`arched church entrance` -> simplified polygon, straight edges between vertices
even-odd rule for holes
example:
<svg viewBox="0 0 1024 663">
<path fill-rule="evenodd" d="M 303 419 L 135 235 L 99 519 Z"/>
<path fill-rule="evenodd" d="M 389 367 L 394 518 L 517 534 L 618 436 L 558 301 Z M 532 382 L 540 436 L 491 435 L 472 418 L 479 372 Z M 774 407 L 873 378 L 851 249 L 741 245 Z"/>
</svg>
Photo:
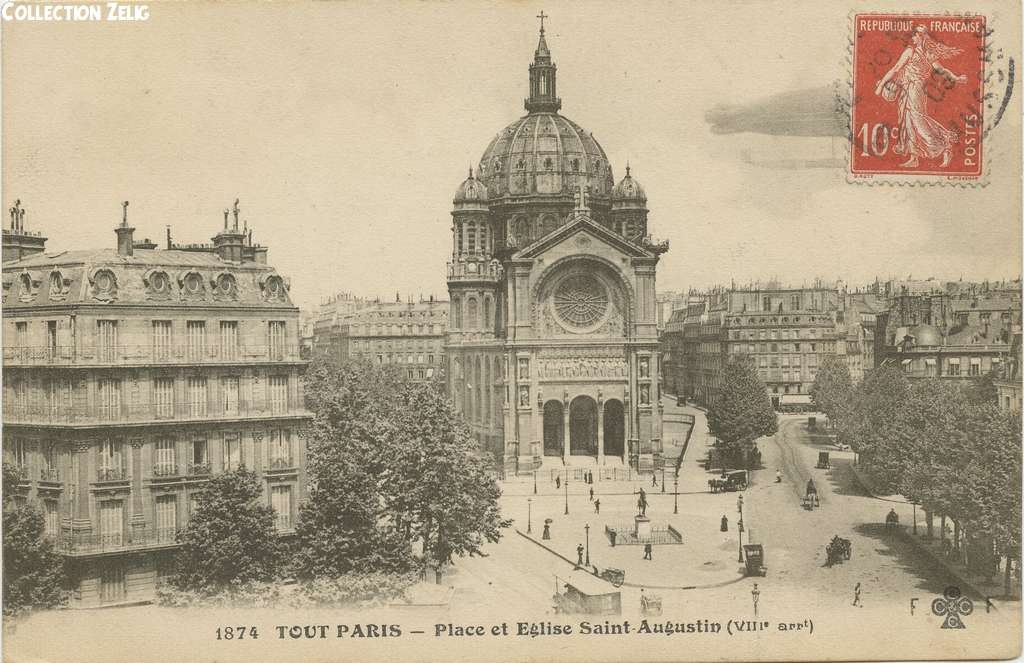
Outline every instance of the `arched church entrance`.
<svg viewBox="0 0 1024 663">
<path fill-rule="evenodd" d="M 604 452 L 606 456 L 622 456 L 624 452 L 624 408 L 621 401 L 614 399 L 608 399 L 604 405 L 603 423 L 604 433 Z"/>
<path fill-rule="evenodd" d="M 544 404 L 543 415 L 543 427 L 544 431 L 543 448 L 544 456 L 562 456 L 564 440 L 564 410 L 561 400 L 549 400 Z"/>
<path fill-rule="evenodd" d="M 575 397 L 570 405 L 570 455 L 597 455 L 597 405 L 594 399 L 583 395 Z"/>
</svg>

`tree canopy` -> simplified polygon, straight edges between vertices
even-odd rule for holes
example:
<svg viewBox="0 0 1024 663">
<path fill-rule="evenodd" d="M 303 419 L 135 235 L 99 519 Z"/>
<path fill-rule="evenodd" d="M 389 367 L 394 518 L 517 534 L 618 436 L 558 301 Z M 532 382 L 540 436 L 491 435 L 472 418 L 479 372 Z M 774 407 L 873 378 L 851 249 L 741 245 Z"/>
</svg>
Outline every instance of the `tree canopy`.
<svg viewBox="0 0 1024 663">
<path fill-rule="evenodd" d="M 721 387 L 717 398 L 707 412 L 709 431 L 719 439 L 722 452 L 725 457 L 735 459 L 743 457 L 757 438 L 772 435 L 777 431 L 777 417 L 772 407 L 765 384 L 761 381 L 751 360 L 745 357 L 735 357 L 726 364 L 721 375 Z"/>
<path fill-rule="evenodd" d="M 173 587 L 205 594 L 222 592 L 246 583 L 270 580 L 279 574 L 280 545 L 275 527 L 275 513 L 272 507 L 265 505 L 261 480 L 255 472 L 242 467 L 236 470 L 213 475 L 198 496 L 196 509 L 187 525 L 178 535 L 180 546 L 174 557 L 175 572 L 168 581 Z"/>
<path fill-rule="evenodd" d="M 507 522 L 500 518 L 497 483 L 487 473 L 488 463 L 437 383 L 414 383 L 390 366 L 377 366 L 361 361 L 342 362 L 319 361 L 307 372 L 307 404 L 315 415 L 309 434 L 310 497 L 300 510 L 295 568 L 300 577 L 328 576 L 382 570 L 403 572 L 415 564 L 440 566 L 451 561 L 453 555 L 478 555 L 486 541 L 496 541 Z M 417 560 L 414 551 L 417 546 L 422 553 Z"/>
<path fill-rule="evenodd" d="M 965 386 L 939 378 L 928 378 L 910 383 L 897 367 L 883 367 L 872 371 L 854 391 L 850 415 L 841 419 L 840 437 L 852 445 L 864 470 L 886 490 L 899 493 L 922 506 L 927 513 L 950 517 L 976 540 L 988 540 L 1000 554 L 1019 563 L 1021 495 L 1021 423 L 1019 413 L 1004 412 L 986 398 L 977 397 L 986 388 L 973 383 Z M 980 554 L 978 563 L 984 566 L 989 553 Z M 991 550 L 991 546 L 982 545 L 977 548 Z"/>
<path fill-rule="evenodd" d="M 830 425 L 835 426 L 841 417 L 850 410 L 854 387 L 848 366 L 841 356 L 829 355 L 824 358 L 818 369 L 813 383 L 810 390 L 811 399 L 816 408 L 827 416 Z"/>
<path fill-rule="evenodd" d="M 63 558 L 55 551 L 52 542 L 45 537 L 44 517 L 38 508 L 31 504 L 21 504 L 15 499 L 16 489 L 22 478 L 22 472 L 9 464 L 3 463 L 3 615 L 8 616 L 16 615 L 33 609 L 53 608 L 65 604 L 67 580 Z"/>
</svg>

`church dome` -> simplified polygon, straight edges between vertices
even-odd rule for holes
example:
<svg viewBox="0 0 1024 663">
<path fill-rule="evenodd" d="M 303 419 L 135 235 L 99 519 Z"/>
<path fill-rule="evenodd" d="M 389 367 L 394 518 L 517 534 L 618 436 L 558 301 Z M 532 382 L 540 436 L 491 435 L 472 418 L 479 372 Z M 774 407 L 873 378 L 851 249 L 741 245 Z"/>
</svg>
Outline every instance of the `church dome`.
<svg viewBox="0 0 1024 663">
<path fill-rule="evenodd" d="M 625 177 L 614 187 L 611 194 L 613 206 L 626 206 L 630 203 L 643 207 L 647 201 L 646 195 L 644 190 L 640 183 L 631 176 L 629 166 L 627 165 Z"/>
<path fill-rule="evenodd" d="M 561 100 L 557 95 L 557 70 L 546 43 L 542 24 L 533 63 L 529 67 L 529 95 L 524 104 L 528 113 L 500 131 L 487 147 L 479 163 L 478 177 L 486 186 L 491 200 L 504 197 L 545 196 L 574 197 L 581 186 L 587 188 L 590 198 L 606 203 L 615 181 L 606 154 L 591 133 L 560 114 Z"/>
<path fill-rule="evenodd" d="M 453 201 L 456 205 L 471 203 L 486 203 L 488 196 L 487 187 L 479 180 L 474 177 L 472 170 L 470 170 L 469 175 L 458 188 L 455 194 Z"/>
<path fill-rule="evenodd" d="M 942 335 L 937 328 L 931 325 L 921 324 L 911 329 L 909 335 L 913 337 L 916 346 L 939 346 L 943 345 Z"/>
<path fill-rule="evenodd" d="M 614 183 L 612 171 L 605 152 L 591 134 L 572 121 L 554 112 L 539 112 L 529 114 L 515 121 L 500 132 L 486 149 L 480 161 L 478 172 L 491 198 L 508 195 L 517 196 L 540 194 L 573 196 L 581 184 L 588 189 L 590 197 L 607 198 Z"/>
</svg>

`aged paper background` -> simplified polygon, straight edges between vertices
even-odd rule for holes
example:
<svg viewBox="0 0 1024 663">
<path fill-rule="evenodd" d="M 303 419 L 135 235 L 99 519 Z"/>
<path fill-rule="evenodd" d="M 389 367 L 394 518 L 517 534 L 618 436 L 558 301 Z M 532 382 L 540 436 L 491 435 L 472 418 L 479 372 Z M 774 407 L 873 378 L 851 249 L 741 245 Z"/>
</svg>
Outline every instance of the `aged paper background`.
<svg viewBox="0 0 1024 663">
<path fill-rule="evenodd" d="M 443 293 L 451 194 L 497 130 L 520 115 L 540 9 L 551 14 L 547 39 L 559 69 L 563 113 L 595 132 L 619 175 L 628 160 L 648 191 L 653 231 L 673 244 L 659 266 L 658 288 L 673 289 L 774 277 L 797 283 L 824 276 L 861 284 L 877 277 L 1015 278 L 1021 263 L 1021 121 L 1019 87 L 986 142 L 988 186 L 876 187 L 848 183 L 844 166 L 807 169 L 756 166 L 758 159 L 846 159 L 844 139 L 712 132 L 713 111 L 724 106 L 750 106 L 771 115 L 770 95 L 848 85 L 850 17 L 854 11 L 972 12 L 987 15 L 992 47 L 1020 62 L 1021 10 L 1017 2 L 706 2 L 686 3 L 430 3 L 254 2 L 149 4 L 150 20 L 138 23 L 3 23 L 3 198 L 31 204 L 30 224 L 50 236 L 49 249 L 105 245 L 126 198 L 139 233 L 160 242 L 169 223 L 177 240 L 206 241 L 225 203 L 240 195 L 260 241 L 271 247 L 270 263 L 292 280 L 291 293 L 301 307 L 346 288 L 368 294 Z M 814 633 L 719 635 L 434 638 L 434 623 L 498 624 L 504 621 L 578 623 L 564 616 L 510 613 L 501 593 L 435 615 L 429 609 L 381 610 L 362 613 L 138 608 L 38 615 L 5 635 L 8 660 L 121 661 L 218 660 L 781 660 L 1003 658 L 1020 652 L 1020 607 L 987 614 L 978 604 L 964 631 L 942 631 L 927 607 L 935 593 L 923 588 L 913 618 L 907 597 L 883 597 L 862 611 L 799 590 L 799 578 L 787 578 L 781 591 L 770 573 L 761 584 L 761 616 L 773 623 L 814 621 Z M 692 592 L 667 601 L 663 621 L 750 619 L 748 582 L 739 583 L 734 603 Z M 274 625 L 400 623 L 404 636 L 381 639 L 278 640 Z M 262 635 L 256 642 L 215 642 L 213 630 L 227 624 L 258 624 Z"/>
</svg>

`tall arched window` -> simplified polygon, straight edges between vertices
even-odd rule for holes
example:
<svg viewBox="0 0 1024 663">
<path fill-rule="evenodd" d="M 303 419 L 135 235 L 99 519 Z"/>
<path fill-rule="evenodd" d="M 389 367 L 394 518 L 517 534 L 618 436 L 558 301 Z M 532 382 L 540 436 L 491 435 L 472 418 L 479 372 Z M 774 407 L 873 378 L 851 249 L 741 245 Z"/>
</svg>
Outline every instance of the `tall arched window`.
<svg viewBox="0 0 1024 663">
<path fill-rule="evenodd" d="M 453 296 L 451 303 L 451 307 L 452 329 L 458 330 L 462 328 L 462 321 L 461 298 L 457 296 Z"/>
<path fill-rule="evenodd" d="M 476 299 L 472 297 L 467 300 L 466 315 L 467 318 L 466 323 L 466 329 L 477 329 L 479 326 L 479 316 L 478 303 Z"/>
<path fill-rule="evenodd" d="M 488 331 L 492 330 L 493 324 L 493 301 L 490 297 L 486 297 L 484 301 L 484 330 Z"/>
</svg>

